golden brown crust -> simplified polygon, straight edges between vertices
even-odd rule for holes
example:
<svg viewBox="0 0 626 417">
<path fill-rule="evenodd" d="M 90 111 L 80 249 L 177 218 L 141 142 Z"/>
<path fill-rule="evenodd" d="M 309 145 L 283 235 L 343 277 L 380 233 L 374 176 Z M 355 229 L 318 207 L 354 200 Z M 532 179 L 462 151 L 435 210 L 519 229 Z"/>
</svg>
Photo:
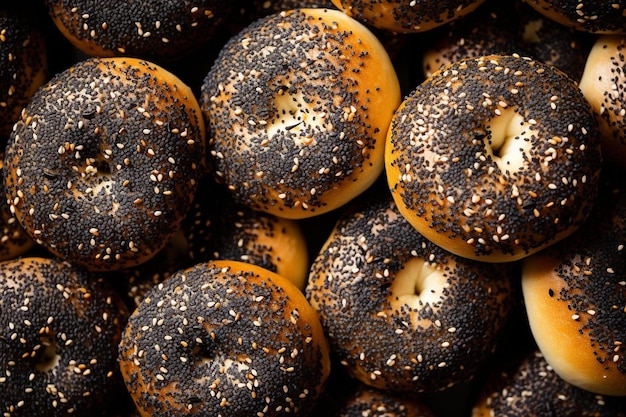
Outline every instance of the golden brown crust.
<svg viewBox="0 0 626 417">
<path fill-rule="evenodd" d="M 333 352 L 349 373 L 367 385 L 392 391 L 412 393 L 441 390 L 472 378 L 476 371 L 495 348 L 495 340 L 511 309 L 512 290 L 509 279 L 511 271 L 507 265 L 484 264 L 454 256 L 426 240 L 401 215 L 390 198 L 357 206 L 343 215 L 312 265 L 306 294 L 312 305 L 319 313 Z"/>
<path fill-rule="evenodd" d="M 129 313 L 119 297 L 102 277 L 90 274 L 65 262 L 54 259 L 34 258 L 23 258 L 0 263 L 0 328 L 4 330 L 0 336 L 0 385 L 2 414 L 7 417 L 44 415 L 106 416 L 106 406 L 124 389 L 117 362 L 117 347 Z"/>
<path fill-rule="evenodd" d="M 94 270 L 117 270 L 144 262 L 155 254 L 175 232 L 191 203 L 202 168 L 205 132 L 199 106 L 190 89 L 171 73 L 149 62 L 130 58 L 102 58 L 83 61 L 56 76 L 38 92 L 23 112 L 12 134 L 5 156 L 7 197 L 13 213 L 35 241 L 58 256 Z"/>
<path fill-rule="evenodd" d="M 599 34 L 622 34 L 626 33 L 626 26 L 624 21 L 626 10 L 626 3 L 624 0 L 604 1 L 562 0 L 525 0 L 529 5 L 549 18 L 563 25 L 571 27 L 581 31 Z"/>
<path fill-rule="evenodd" d="M 473 12 L 485 0 L 444 0 L 440 1 L 424 0 L 401 2 L 394 0 L 332 0 L 333 4 L 339 9 L 363 23 L 388 31 L 402 33 L 412 33 L 428 31 Z"/>
<path fill-rule="evenodd" d="M 143 416 L 168 416 L 179 412 L 205 415 L 220 410 L 229 415 L 272 416 L 286 413 L 307 414 L 322 391 L 330 370 L 328 346 L 317 315 L 299 290 L 285 278 L 257 266 L 235 261 L 214 261 L 181 271 L 153 289 L 131 317 L 120 345 L 120 366 L 129 391 Z"/>
<path fill-rule="evenodd" d="M 174 2 L 161 0 L 143 1 L 125 1 L 105 6 L 99 0 L 45 0 L 51 18 L 58 29 L 72 44 L 87 55 L 96 57 L 131 56 L 162 62 L 171 62 L 183 57 L 210 40 L 230 10 L 230 3 L 216 0 L 181 0 Z"/>
<path fill-rule="evenodd" d="M 303 292 L 308 276 L 308 251 L 305 237 L 298 222 L 291 219 L 285 219 L 270 215 L 257 215 L 258 212 L 248 212 L 241 210 L 236 213 L 237 216 L 245 216 L 242 222 L 235 222 L 235 233 L 233 237 L 238 242 L 243 242 L 245 246 L 240 248 L 247 253 L 240 258 L 245 261 L 249 256 L 258 256 L 262 258 L 270 258 L 276 266 L 276 273 L 288 279 Z M 224 251 L 221 256 L 225 256 Z"/>
<path fill-rule="evenodd" d="M 587 58 L 584 72 L 580 82 L 580 88 L 598 116 L 602 137 L 602 147 L 605 160 L 609 163 L 622 168 L 626 168 L 626 36 L 611 35 L 599 36 Z"/>
<path fill-rule="evenodd" d="M 624 353 L 624 344 L 626 340 L 626 259 L 623 253 L 626 237 L 623 226 L 623 219 L 626 212 L 626 196 L 623 188 L 611 187 L 602 194 L 595 211 L 585 225 L 573 235 L 552 247 L 523 260 L 522 285 L 525 305 L 533 335 L 546 360 L 563 379 L 576 386 L 594 392 L 607 395 L 626 395 L 626 357 Z"/>
<path fill-rule="evenodd" d="M 388 135 L 385 159 L 388 184 L 401 212 L 417 230 L 438 245 L 458 255 L 487 262 L 505 262 L 517 260 L 536 252 L 572 233 L 588 216 L 597 193 L 601 161 L 599 131 L 592 110 L 574 82 L 557 69 L 527 58 L 492 55 L 458 61 L 436 72 L 409 95 L 395 113 Z"/>
<path fill-rule="evenodd" d="M 383 167 L 384 136 L 394 109 L 400 101 L 399 83 L 390 59 L 379 40 L 364 26 L 339 11 L 323 9 L 299 9 L 269 16 L 250 25 L 227 43 L 202 85 L 202 108 L 210 127 L 210 155 L 216 166 L 216 177 L 229 188 L 236 200 L 253 208 L 286 218 L 303 218 L 325 213 L 339 207 L 367 188 L 379 177 Z"/>
</svg>

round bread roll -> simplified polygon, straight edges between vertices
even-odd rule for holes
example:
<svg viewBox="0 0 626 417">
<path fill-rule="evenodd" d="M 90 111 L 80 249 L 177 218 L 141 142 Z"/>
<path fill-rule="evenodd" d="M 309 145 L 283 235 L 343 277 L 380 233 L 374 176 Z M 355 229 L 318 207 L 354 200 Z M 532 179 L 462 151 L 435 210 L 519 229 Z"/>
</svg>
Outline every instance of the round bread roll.
<svg viewBox="0 0 626 417">
<path fill-rule="evenodd" d="M 534 351 L 525 356 L 522 361 L 513 363 L 505 369 L 491 375 L 487 383 L 482 387 L 477 401 L 472 410 L 471 417 L 516 416 L 607 416 L 618 417 L 623 416 L 626 409 L 626 397 L 611 397 L 592 393 L 569 384 L 558 376 L 539 351 Z"/>
<path fill-rule="evenodd" d="M 598 116 L 601 132 L 603 154 L 607 163 L 626 169 L 626 36 L 612 36 L 606 35 L 598 37 L 588 56 L 583 74 L 580 83 L 580 88 Z"/>
<path fill-rule="evenodd" d="M 324 9 L 297 9 L 267 16 L 250 25 L 227 43 L 203 83 L 201 102 L 210 132 L 209 155 L 216 168 L 215 177 L 228 188 L 237 202 L 280 217 L 298 219 L 319 215 L 338 208 L 368 188 L 382 174 L 385 134 L 393 113 L 400 101 L 400 86 L 394 68 L 382 44 L 367 28 L 340 11 Z"/>
<path fill-rule="evenodd" d="M 362 22 L 380 29 L 401 33 L 414 33 L 427 31 L 469 14 L 482 4 L 485 0 L 451 0 L 445 1 L 423 0 L 415 0 L 404 2 L 393 0 L 331 0 L 336 7 L 349 15 Z"/>
<path fill-rule="evenodd" d="M 599 34 L 626 34 L 626 29 L 625 19 L 626 13 L 626 0 L 598 1 L 568 0 L 525 0 L 528 4 L 547 17 L 563 25 L 571 27 L 581 31 Z"/>
<path fill-rule="evenodd" d="M 93 58 L 78 63 L 57 75 L 38 91 L 23 112 L 12 133 L 5 155 L 5 175 L 7 196 L 13 213 L 32 238 L 55 255 L 93 270 L 117 270 L 137 265 L 151 258 L 177 230 L 191 203 L 202 171 L 205 132 L 201 111 L 192 91 L 174 75 L 163 68 L 149 62 L 132 58 Z"/>
<path fill-rule="evenodd" d="M 105 2 L 94 0 L 44 0 L 51 18 L 58 29 L 74 46 L 87 55 L 95 57 L 131 56 L 159 62 L 170 62 L 180 59 L 209 41 L 230 11 L 231 3 L 215 0 L 180 0 L 176 1 L 162 0 L 131 0 L 112 2 Z"/>
<path fill-rule="evenodd" d="M 255 265 L 234 261 L 216 261 L 196 265 L 174 275 L 151 290 L 130 318 L 120 344 L 120 367 L 128 388 L 142 416 L 203 415 L 256 416 L 307 415 L 323 389 L 330 370 L 328 346 L 318 317 L 301 292 L 285 278 Z"/>
<path fill-rule="evenodd" d="M 48 71 L 48 61 L 46 44 L 43 35 L 39 30 L 35 29 L 29 20 L 17 13 L 6 10 L 0 10 L 0 144 L 4 146 L 14 124 L 19 118 L 21 110 L 29 101 L 39 87 L 45 83 Z"/>
<path fill-rule="evenodd" d="M 619 171 L 613 173 L 611 183 L 603 185 L 601 196 L 591 217 L 576 233 L 556 245 L 523 260 L 522 281 L 523 296 L 530 325 L 535 340 L 545 359 L 559 376 L 574 386 L 599 394 L 615 396 L 626 396 L 626 302 L 626 258 L 623 253 L 626 242 L 626 186 L 624 182 L 614 183 L 623 174 Z"/>
<path fill-rule="evenodd" d="M 409 94 L 394 115 L 388 134 L 385 156 L 387 178 L 390 190 L 404 217 L 422 234 L 437 245 L 460 256 L 487 262 L 511 262 L 537 252 L 573 233 L 588 216 L 597 194 L 598 180 L 602 164 L 598 126 L 589 104 L 573 81 L 554 67 L 518 55 L 508 56 L 491 55 L 456 62 L 436 72 Z"/>
<path fill-rule="evenodd" d="M 124 389 L 117 361 L 117 348 L 129 313 L 122 301 L 103 278 L 59 260 L 30 257 L 0 263 L 0 385 L 0 410 L 4 417 L 39 416 L 100 416 L 105 417 L 108 404 L 116 399 Z"/>
<path fill-rule="evenodd" d="M 443 390 L 471 379 L 496 348 L 498 336 L 512 308 L 512 270 L 508 264 L 484 264 L 456 256 L 431 243 L 416 231 L 401 215 L 392 199 L 388 195 L 378 200 L 362 200 L 342 216 L 312 264 L 306 294 L 312 305 L 319 313 L 334 356 L 349 373 L 363 383 L 379 389 L 411 394 Z"/>
</svg>

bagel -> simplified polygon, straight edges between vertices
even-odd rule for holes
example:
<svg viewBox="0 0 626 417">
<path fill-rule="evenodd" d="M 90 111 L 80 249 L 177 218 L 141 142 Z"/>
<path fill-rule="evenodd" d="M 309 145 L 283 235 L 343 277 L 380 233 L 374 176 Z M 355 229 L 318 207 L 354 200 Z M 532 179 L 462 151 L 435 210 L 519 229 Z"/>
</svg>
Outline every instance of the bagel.
<svg viewBox="0 0 626 417">
<path fill-rule="evenodd" d="M 4 329 L 0 337 L 0 411 L 4 417 L 35 416 L 105 416 L 109 405 L 122 393 L 124 388 L 117 361 L 117 349 L 129 312 L 120 298 L 104 278 L 87 272 L 64 261 L 37 257 L 27 257 L 0 263 L 0 328 Z"/>
<path fill-rule="evenodd" d="M 92 57 L 130 56 L 145 59 L 159 63 L 167 63 L 180 60 L 210 41 L 230 11 L 231 3 L 214 0 L 180 0 L 175 2 L 164 0 L 132 0 L 113 3 L 105 3 L 95 0 L 44 0 L 49 15 L 59 32 L 79 50 Z"/>
<path fill-rule="evenodd" d="M 522 260 L 522 286 L 524 302 L 531 330 L 538 347 L 546 361 L 562 379 L 579 388 L 599 394 L 613 396 L 626 396 L 626 358 L 623 345 L 626 338 L 626 260 L 622 250 L 626 242 L 626 186 L 619 171 L 609 175 L 609 171 L 605 170 L 600 197 L 594 211 L 586 223 L 573 235 L 551 247 Z"/>
<path fill-rule="evenodd" d="M 434 243 L 457 255 L 486 262 L 508 262 L 521 259 L 550 245 L 573 233 L 587 218 L 595 200 L 602 163 L 598 125 L 590 106 L 574 81 L 553 67 L 518 55 L 491 55 L 483 57 L 463 59 L 437 71 L 409 94 L 394 115 L 388 134 L 385 155 L 387 180 L 392 194 L 403 216 L 421 233 Z"/>
<path fill-rule="evenodd" d="M 388 196 L 381 198 L 373 197 L 359 201 L 343 214 L 312 264 L 306 294 L 312 306 L 318 311 L 333 354 L 346 371 L 363 383 L 374 388 L 410 395 L 422 392 L 440 391 L 470 380 L 496 349 L 498 336 L 512 309 L 512 270 L 508 264 L 484 264 L 453 255 L 428 241 L 403 218 L 393 200 Z"/>
<path fill-rule="evenodd" d="M 177 77 L 163 68 L 147 61 L 130 58 L 93 58 L 80 62 L 58 74 L 38 91 L 23 112 L 11 135 L 5 157 L 5 185 L 11 211 L 30 236 L 39 244 L 57 256 L 92 270 L 117 270 L 137 265 L 149 259 L 164 246 L 178 228 L 190 205 L 203 169 L 204 141 L 205 134 L 202 116 L 198 103 L 191 90 Z"/>
<path fill-rule="evenodd" d="M 296 9 L 267 16 L 248 26 L 225 45 L 202 85 L 201 105 L 210 130 L 209 156 L 215 167 L 215 178 L 229 189 L 236 201 L 251 208 L 285 218 L 300 219 L 316 216 L 340 207 L 373 184 L 383 171 L 383 154 L 385 134 L 393 112 L 400 101 L 400 89 L 395 70 L 382 44 L 367 28 L 340 11 L 327 9 Z"/>
<path fill-rule="evenodd" d="M 120 367 L 128 389 L 141 415 L 153 417 L 190 414 L 203 415 L 215 414 L 235 416 L 277 416 L 287 414 L 304 415 L 311 410 L 322 391 L 330 371 L 330 362 L 328 346 L 317 316 L 301 292 L 285 278 L 252 264 L 235 261 L 217 261 L 199 264 L 175 274 L 151 290 L 129 319 L 120 346 Z"/>
</svg>

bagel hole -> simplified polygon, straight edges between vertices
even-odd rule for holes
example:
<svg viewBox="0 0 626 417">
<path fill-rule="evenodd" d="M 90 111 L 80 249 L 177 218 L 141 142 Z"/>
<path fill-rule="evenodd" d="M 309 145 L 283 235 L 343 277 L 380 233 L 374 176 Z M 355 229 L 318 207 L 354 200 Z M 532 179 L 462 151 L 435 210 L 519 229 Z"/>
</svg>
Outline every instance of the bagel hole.
<svg viewBox="0 0 626 417">
<path fill-rule="evenodd" d="M 102 142 L 96 138 L 88 138 L 93 139 L 84 144 L 73 153 L 69 152 L 65 152 L 66 157 L 70 159 L 71 169 L 82 176 L 93 177 L 111 176 L 113 171 L 110 159 L 112 152 L 107 144 Z"/>
<path fill-rule="evenodd" d="M 195 359 L 196 366 L 203 366 L 214 361 L 217 355 L 215 342 L 213 339 L 209 339 L 208 343 L 204 343 L 206 342 L 196 344 L 192 349 L 192 354 Z"/>
<path fill-rule="evenodd" d="M 441 301 L 442 292 L 447 280 L 441 271 L 421 258 L 414 258 L 404 263 L 404 268 L 397 272 L 390 288 L 392 300 L 417 308 L 427 303 L 433 303 Z"/>
<path fill-rule="evenodd" d="M 306 119 L 306 115 L 303 110 L 304 106 L 301 94 L 292 94 L 287 87 L 279 89 L 275 97 L 275 106 L 277 110 L 276 117 L 282 128 L 291 132 L 295 132 L 299 130 Z"/>
<path fill-rule="evenodd" d="M 528 125 L 524 120 L 523 116 L 513 109 L 509 108 L 501 108 L 501 114 L 494 117 L 490 120 L 489 129 L 490 133 L 485 139 L 485 144 L 488 153 L 502 171 L 515 171 L 521 168 L 524 160 L 523 153 L 530 148 L 530 140 L 527 136 L 529 133 Z"/>
<path fill-rule="evenodd" d="M 46 373 L 57 367 L 60 361 L 60 356 L 58 352 L 58 345 L 55 338 L 50 336 L 45 336 L 40 339 L 41 345 L 43 347 L 39 354 L 36 356 L 35 369 L 38 371 Z"/>
<path fill-rule="evenodd" d="M 104 158 L 105 157 L 101 157 L 97 159 L 93 165 L 97 170 L 96 175 L 102 177 L 108 177 L 112 175 L 112 172 L 111 165 L 108 159 Z"/>
<path fill-rule="evenodd" d="M 289 86 L 282 85 L 276 89 L 274 100 L 275 111 L 272 120 L 268 120 L 267 131 L 269 137 L 272 137 L 281 131 L 289 133 L 297 146 L 307 145 L 311 145 L 316 142 L 315 138 L 306 133 L 311 123 L 315 124 L 317 119 L 321 126 L 321 122 L 322 116 L 317 116 L 311 113 L 311 108 L 310 99 L 305 98 L 304 94 L 288 87 Z"/>
</svg>

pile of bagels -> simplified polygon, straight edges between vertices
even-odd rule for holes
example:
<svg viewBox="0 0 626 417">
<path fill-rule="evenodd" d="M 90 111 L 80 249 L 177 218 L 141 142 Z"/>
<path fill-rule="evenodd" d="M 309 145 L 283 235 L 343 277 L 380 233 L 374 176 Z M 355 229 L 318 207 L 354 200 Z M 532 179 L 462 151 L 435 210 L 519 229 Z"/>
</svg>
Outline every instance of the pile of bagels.
<svg viewBox="0 0 626 417">
<path fill-rule="evenodd" d="M 204 0 L 97 2 L 93 0 L 7 0 L 0 12 L 0 417 L 357 416 L 494 416 L 626 416 L 626 3 L 553 0 L 234 0 Z"/>
</svg>

